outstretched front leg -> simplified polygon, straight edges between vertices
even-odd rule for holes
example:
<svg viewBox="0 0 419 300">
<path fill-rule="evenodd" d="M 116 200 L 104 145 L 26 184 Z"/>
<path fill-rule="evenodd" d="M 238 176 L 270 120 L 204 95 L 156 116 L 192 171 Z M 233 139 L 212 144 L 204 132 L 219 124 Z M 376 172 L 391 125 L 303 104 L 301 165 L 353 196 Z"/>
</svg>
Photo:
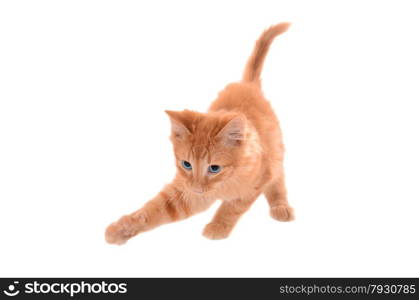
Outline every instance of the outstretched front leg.
<svg viewBox="0 0 419 300">
<path fill-rule="evenodd" d="M 258 193 L 251 196 L 245 198 L 241 198 L 234 200 L 228 201 L 224 201 L 218 209 L 215 215 L 210 223 L 205 226 L 203 233 L 204 236 L 210 239 L 222 239 L 227 238 L 240 218 L 250 207 L 257 198 L 260 193 Z"/>
<path fill-rule="evenodd" d="M 108 226 L 106 230 L 105 237 L 107 242 L 113 244 L 123 244 L 129 239 L 142 232 L 150 230 L 160 225 L 180 220 L 207 209 L 215 200 L 195 196 L 197 195 L 191 195 L 180 190 L 172 183 L 164 188 L 157 196 L 148 202 L 140 209 L 128 215 L 123 216 L 117 221 Z"/>
</svg>

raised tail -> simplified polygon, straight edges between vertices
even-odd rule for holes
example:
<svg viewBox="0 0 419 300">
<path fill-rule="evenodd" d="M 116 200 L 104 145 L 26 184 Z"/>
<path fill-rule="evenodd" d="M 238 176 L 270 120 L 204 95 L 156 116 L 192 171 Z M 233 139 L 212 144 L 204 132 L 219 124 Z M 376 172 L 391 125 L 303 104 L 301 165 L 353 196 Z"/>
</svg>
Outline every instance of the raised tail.
<svg viewBox="0 0 419 300">
<path fill-rule="evenodd" d="M 250 82 L 254 82 L 260 85 L 260 76 L 265 58 L 271 44 L 275 37 L 281 34 L 286 31 L 289 27 L 291 23 L 281 23 L 270 27 L 264 31 L 256 43 L 253 52 L 250 57 L 247 63 L 243 76 L 243 81 Z"/>
</svg>

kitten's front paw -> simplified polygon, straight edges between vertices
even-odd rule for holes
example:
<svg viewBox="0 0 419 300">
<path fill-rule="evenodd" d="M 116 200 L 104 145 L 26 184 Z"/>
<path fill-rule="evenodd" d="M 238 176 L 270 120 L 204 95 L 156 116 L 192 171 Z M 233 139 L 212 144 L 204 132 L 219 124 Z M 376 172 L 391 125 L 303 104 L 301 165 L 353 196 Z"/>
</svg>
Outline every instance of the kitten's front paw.
<svg viewBox="0 0 419 300">
<path fill-rule="evenodd" d="M 127 240 L 141 232 L 144 222 L 145 224 L 145 219 L 142 215 L 138 216 L 126 215 L 128 216 L 124 216 L 119 220 L 109 225 L 106 230 L 105 234 L 105 238 L 108 243 L 120 245 L 124 244 Z"/>
<path fill-rule="evenodd" d="M 216 240 L 223 239 L 228 237 L 232 229 L 232 227 L 228 225 L 221 223 L 216 223 L 212 222 L 208 224 L 207 224 L 205 228 L 204 227 L 203 235 L 209 239 Z"/>
<path fill-rule="evenodd" d="M 270 213 L 271 217 L 279 221 L 287 222 L 288 221 L 292 221 L 295 219 L 294 212 L 293 208 L 287 205 L 280 205 L 272 207 L 271 206 Z"/>
</svg>

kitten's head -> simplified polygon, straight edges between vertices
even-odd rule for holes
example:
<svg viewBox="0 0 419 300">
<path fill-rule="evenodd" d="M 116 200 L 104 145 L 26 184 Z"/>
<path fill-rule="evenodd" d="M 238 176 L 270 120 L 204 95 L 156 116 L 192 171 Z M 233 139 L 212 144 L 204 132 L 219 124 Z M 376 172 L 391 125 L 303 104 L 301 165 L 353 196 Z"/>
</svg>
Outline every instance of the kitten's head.
<svg viewBox="0 0 419 300">
<path fill-rule="evenodd" d="M 182 111 L 165 111 L 170 116 L 172 131 L 171 138 L 173 145 L 179 177 L 183 179 L 184 187 L 195 193 L 202 194 L 214 190 L 221 182 L 233 176 L 235 169 L 240 166 L 241 159 L 244 153 L 244 147 L 246 131 L 246 118 L 241 114 L 218 112 L 200 113 L 187 110 Z"/>
</svg>

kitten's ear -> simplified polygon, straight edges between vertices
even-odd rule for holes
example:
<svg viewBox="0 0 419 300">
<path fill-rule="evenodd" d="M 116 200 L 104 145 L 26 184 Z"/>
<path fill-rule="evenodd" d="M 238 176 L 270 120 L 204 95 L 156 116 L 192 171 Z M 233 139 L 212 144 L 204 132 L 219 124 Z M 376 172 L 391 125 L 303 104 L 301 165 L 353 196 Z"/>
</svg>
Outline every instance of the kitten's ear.
<svg viewBox="0 0 419 300">
<path fill-rule="evenodd" d="M 173 137 L 181 139 L 190 134 L 190 132 L 184 124 L 183 124 L 181 116 L 181 112 L 176 111 L 172 111 L 166 110 L 165 112 L 167 113 L 170 119 L 171 123 L 171 128 Z"/>
<path fill-rule="evenodd" d="M 231 146 L 235 146 L 240 144 L 240 141 L 245 139 L 246 129 L 246 120 L 244 116 L 238 115 L 240 116 L 235 117 L 226 124 L 217 135 L 217 138 L 221 138 L 219 139 L 226 145 Z"/>
</svg>

